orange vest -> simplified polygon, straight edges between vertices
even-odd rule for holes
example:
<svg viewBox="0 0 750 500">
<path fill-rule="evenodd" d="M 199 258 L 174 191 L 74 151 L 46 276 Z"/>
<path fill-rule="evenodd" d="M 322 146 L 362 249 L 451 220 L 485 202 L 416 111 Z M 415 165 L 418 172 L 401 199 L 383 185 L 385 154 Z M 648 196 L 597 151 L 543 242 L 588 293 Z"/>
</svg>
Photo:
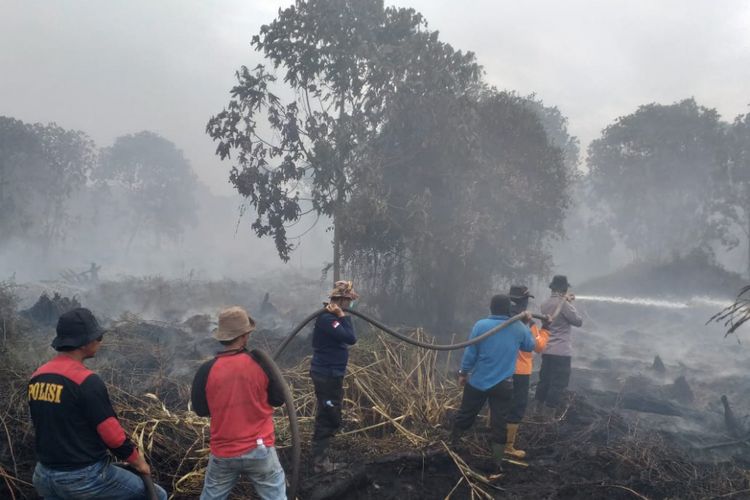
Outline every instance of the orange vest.
<svg viewBox="0 0 750 500">
<path fill-rule="evenodd" d="M 531 352 L 527 352 L 519 351 L 516 367 L 515 374 L 522 375 L 531 375 L 533 366 L 533 357 Z M 539 352 L 543 351 L 547 343 L 549 336 L 549 332 L 546 330 L 541 328 L 535 324 L 531 324 L 530 328 L 532 336 L 535 340 L 536 345 L 535 346 L 534 352 Z"/>
</svg>

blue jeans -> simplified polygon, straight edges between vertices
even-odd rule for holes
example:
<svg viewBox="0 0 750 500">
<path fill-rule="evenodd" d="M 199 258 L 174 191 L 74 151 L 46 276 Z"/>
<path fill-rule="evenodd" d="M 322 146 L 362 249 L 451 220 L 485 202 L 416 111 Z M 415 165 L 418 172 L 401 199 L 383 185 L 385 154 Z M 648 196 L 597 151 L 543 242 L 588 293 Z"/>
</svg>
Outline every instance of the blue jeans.
<svg viewBox="0 0 750 500">
<path fill-rule="evenodd" d="M 204 487 L 200 499 L 204 500 L 221 500 L 226 499 L 239 478 L 241 474 L 251 481 L 255 488 L 256 492 L 262 500 L 286 500 L 286 491 L 285 476 L 274 447 L 258 447 L 241 456 L 229 458 L 222 458 L 210 455 L 204 483 Z"/>
<path fill-rule="evenodd" d="M 38 494 L 46 500 L 82 499 L 135 500 L 146 499 L 145 488 L 141 478 L 137 475 L 122 468 L 112 465 L 107 459 L 89 466 L 73 470 L 56 470 L 45 467 L 42 463 L 37 463 L 33 475 L 33 484 Z M 155 485 L 157 495 L 160 500 L 167 500 L 167 494 L 161 487 Z"/>
</svg>

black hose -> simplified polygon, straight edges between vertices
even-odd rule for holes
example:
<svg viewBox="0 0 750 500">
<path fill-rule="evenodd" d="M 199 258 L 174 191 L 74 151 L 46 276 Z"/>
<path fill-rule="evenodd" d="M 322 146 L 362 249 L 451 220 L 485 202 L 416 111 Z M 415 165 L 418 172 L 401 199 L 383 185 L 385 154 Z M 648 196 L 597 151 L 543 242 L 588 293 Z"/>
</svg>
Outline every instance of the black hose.
<svg viewBox="0 0 750 500">
<path fill-rule="evenodd" d="M 145 492 L 145 496 L 147 500 L 158 500 L 159 498 L 156 492 L 156 490 L 151 474 L 143 474 L 139 472 L 129 463 L 118 463 L 120 462 L 112 464 L 126 470 L 140 477 L 144 485 Z"/>
<path fill-rule="evenodd" d="M 308 316 L 288 335 L 274 353 L 273 358 L 275 360 L 277 360 L 281 354 L 286 348 L 293 339 L 306 325 L 323 313 L 326 312 L 326 308 L 321 308 Z"/>
<path fill-rule="evenodd" d="M 510 318 L 479 336 L 469 340 L 455 344 L 435 344 L 419 341 L 398 332 L 358 311 L 345 308 L 345 311 L 366 321 L 383 331 L 403 341 L 415 346 L 428 349 L 442 351 L 454 350 L 464 348 L 468 346 L 476 344 L 497 333 L 515 322 L 523 319 L 525 314 L 521 313 Z M 540 319 L 545 317 L 538 316 Z"/>
<path fill-rule="evenodd" d="M 287 411 L 292 441 L 292 470 L 288 495 L 291 500 L 295 500 L 299 481 L 299 477 L 301 453 L 301 445 L 297 415 L 292 394 L 281 371 L 269 354 L 264 351 L 255 348 L 251 353 L 263 367 L 269 371 L 274 379 L 279 382 L 279 386 L 281 387 Z"/>
<path fill-rule="evenodd" d="M 158 500 L 158 495 L 157 497 L 155 486 L 153 482 L 151 474 L 139 474 L 144 484 L 145 491 L 146 493 L 146 497 L 150 500 Z"/>
<path fill-rule="evenodd" d="M 412 345 L 419 347 L 433 350 L 444 351 L 460 349 L 472 345 L 476 344 L 497 333 L 513 323 L 520 320 L 524 317 L 524 313 L 519 314 L 512 317 L 481 335 L 469 340 L 455 344 L 433 344 L 420 341 L 400 333 L 361 312 L 347 308 L 343 310 L 366 321 L 386 333 Z M 273 358 L 277 359 L 296 335 L 310 322 L 327 310 L 323 308 L 305 318 L 283 341 L 274 354 Z M 533 313 L 533 318 L 544 320 L 548 317 L 534 314 Z"/>
</svg>

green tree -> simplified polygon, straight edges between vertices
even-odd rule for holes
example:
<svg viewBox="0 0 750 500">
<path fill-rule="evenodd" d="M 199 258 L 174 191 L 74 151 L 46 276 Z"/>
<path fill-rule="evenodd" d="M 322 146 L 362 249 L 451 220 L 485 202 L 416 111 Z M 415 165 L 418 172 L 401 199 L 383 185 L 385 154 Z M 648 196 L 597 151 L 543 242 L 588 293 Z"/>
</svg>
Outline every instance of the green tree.
<svg viewBox="0 0 750 500">
<path fill-rule="evenodd" d="M 650 104 L 639 107 L 635 113 L 619 118 L 604 130 L 601 137 L 592 142 L 589 148 L 588 162 L 594 194 L 604 205 L 608 222 L 638 258 L 656 259 L 678 253 L 688 253 L 718 238 L 728 241 L 726 226 L 715 224 L 714 190 L 725 154 L 724 125 L 716 111 L 700 106 L 692 98 L 670 105 Z"/>
<path fill-rule="evenodd" d="M 750 277 L 750 113 L 737 117 L 732 125 L 728 130 L 728 160 L 722 173 L 720 193 L 721 201 L 721 210 L 727 216 L 728 220 L 735 223 L 740 228 L 744 235 L 748 245 L 747 266 L 746 271 Z"/>
<path fill-rule="evenodd" d="M 43 161 L 41 149 L 38 139 L 32 128 L 20 121 L 3 115 L 0 119 L 0 233 L 4 236 L 3 241 L 7 241 L 12 237 L 26 232 L 33 222 L 33 212 L 29 201 L 34 190 L 33 178 L 40 176 L 43 169 Z"/>
<path fill-rule="evenodd" d="M 109 188 L 113 193 L 122 195 L 124 205 L 121 211 L 128 215 L 128 249 L 139 232 L 151 233 L 159 247 L 162 236 L 176 240 L 189 225 L 196 221 L 197 203 L 196 199 L 197 179 L 183 153 L 170 141 L 152 132 L 144 131 L 138 133 L 117 138 L 112 146 L 103 150 L 95 178 L 101 186 Z"/>
<path fill-rule="evenodd" d="M 333 218 L 333 254 L 334 279 L 338 279 L 341 265 L 341 219 L 354 186 L 357 171 L 369 167 L 362 162 L 363 153 L 378 134 L 391 101 L 398 89 L 408 85 L 418 94 L 430 92 L 435 88 L 464 89 L 478 82 L 480 70 L 471 53 L 463 54 L 438 41 L 438 33 L 429 31 L 422 16 L 411 9 L 384 8 L 382 0 L 298 0 L 294 5 L 280 12 L 277 18 L 252 39 L 252 44 L 274 67 L 282 70 L 284 85 L 277 91 L 293 95 L 286 103 L 273 90 L 278 79 L 261 64 L 251 71 L 243 66 L 237 73 L 238 84 L 231 91 L 231 99 L 226 109 L 210 119 L 206 131 L 218 143 L 217 153 L 223 160 L 236 153 L 230 179 L 238 191 L 247 199 L 257 215 L 252 228 L 259 237 L 273 237 L 280 257 L 286 261 L 293 246 L 287 239 L 286 226 L 295 222 L 307 211 Z M 443 69 L 440 81 L 423 80 L 422 73 L 430 65 Z"/>
<path fill-rule="evenodd" d="M 568 120 L 556 106 L 547 106 L 535 95 L 531 95 L 524 98 L 525 104 L 537 114 L 541 122 L 550 142 L 562 151 L 565 165 L 571 177 L 577 177 L 580 175 L 578 169 L 580 161 L 580 145 L 577 137 L 571 136 L 568 130 Z"/>
<path fill-rule="evenodd" d="M 0 117 L 0 214 L 0 227 L 6 236 L 20 235 L 39 239 L 46 252 L 56 242 L 63 239 L 70 221 L 67 203 L 74 194 L 85 187 L 96 158 L 94 143 L 84 132 L 64 129 L 55 124 L 29 124 L 7 117 Z"/>
<path fill-rule="evenodd" d="M 96 163 L 96 148 L 94 142 L 84 133 L 80 131 L 66 130 L 53 123 L 48 125 L 35 124 L 33 127 L 40 144 L 45 163 L 46 176 L 37 186 L 42 201 L 38 206 L 41 224 L 40 228 L 44 241 L 49 242 L 60 240 L 64 237 L 67 223 L 69 222 L 66 202 L 77 192 L 85 188 L 89 177 Z"/>
<path fill-rule="evenodd" d="M 513 280 L 543 275 L 549 271 L 550 258 L 545 241 L 560 234 L 569 199 L 567 190 L 572 178 L 561 149 L 555 146 L 545 131 L 536 110 L 517 95 L 490 90 L 464 95 L 439 92 L 421 95 L 406 90 L 398 94 L 383 127 L 368 156 L 370 168 L 360 172 L 343 221 L 346 254 L 353 273 L 366 284 L 389 314 L 405 322 L 417 316 L 438 331 L 448 331 L 464 314 L 475 314 L 484 307 L 487 291 Z"/>
</svg>

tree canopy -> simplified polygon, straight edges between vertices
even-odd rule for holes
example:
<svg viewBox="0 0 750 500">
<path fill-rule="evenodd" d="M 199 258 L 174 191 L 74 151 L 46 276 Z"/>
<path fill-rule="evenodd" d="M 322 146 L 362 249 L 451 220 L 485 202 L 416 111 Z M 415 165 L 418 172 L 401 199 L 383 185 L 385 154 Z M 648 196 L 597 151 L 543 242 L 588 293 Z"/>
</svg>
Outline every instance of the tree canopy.
<svg viewBox="0 0 750 500">
<path fill-rule="evenodd" d="M 228 107 L 209 120 L 206 131 L 217 143 L 217 155 L 233 161 L 229 179 L 257 213 L 252 228 L 258 236 L 273 236 L 280 257 L 286 261 L 293 249 L 286 230 L 308 211 L 332 218 L 334 230 L 334 280 L 343 264 L 373 292 L 377 291 L 390 311 L 410 309 L 427 318 L 437 308 L 446 328 L 458 312 L 503 280 L 541 275 L 551 268 L 547 240 L 560 235 L 568 202 L 568 186 L 577 173 L 578 142 L 568 135 L 564 115 L 533 97 L 524 98 L 487 87 L 473 54 L 459 51 L 440 40 L 437 31 L 430 31 L 425 20 L 412 9 L 385 8 L 380 0 L 299 0 L 253 37 L 252 44 L 269 63 L 239 70 Z"/>
<path fill-rule="evenodd" d="M 474 95 L 433 94 L 421 96 L 405 91 L 390 110 L 387 121 L 367 157 L 369 168 L 361 170 L 342 222 L 345 253 L 351 272 L 378 294 L 377 301 L 405 321 L 414 313 L 441 330 L 449 329 L 461 312 L 484 310 L 487 291 L 509 282 L 542 275 L 550 270 L 550 256 L 544 241 L 559 234 L 566 211 L 571 173 L 566 167 L 562 150 L 552 144 L 535 109 L 524 99 L 509 93 L 486 89 Z"/>
<path fill-rule="evenodd" d="M 103 150 L 95 178 L 99 183 L 122 195 L 122 208 L 127 214 L 129 244 L 140 231 L 151 233 L 158 243 L 162 235 L 175 239 L 196 219 L 197 203 L 195 194 L 197 181 L 188 161 L 172 142 L 152 132 L 145 131 L 117 138 L 112 146 Z"/>
<path fill-rule="evenodd" d="M 258 236 L 273 236 L 280 257 L 287 261 L 293 246 L 288 240 L 286 226 L 296 221 L 308 210 L 334 219 L 334 276 L 339 270 L 339 235 L 337 219 L 352 190 L 356 169 L 366 168 L 361 161 L 363 152 L 377 135 L 396 92 L 407 85 L 417 96 L 439 89 L 462 93 L 478 82 L 480 70 L 471 53 L 464 54 L 439 41 L 437 33 L 429 31 L 422 16 L 411 9 L 385 8 L 380 0 L 303 0 L 282 11 L 271 24 L 263 26 L 251 42 L 283 76 L 284 86 L 276 90 L 277 77 L 262 64 L 251 70 L 243 66 L 237 73 L 238 84 L 231 90 L 231 99 L 226 109 L 210 119 L 206 131 L 218 143 L 217 154 L 223 159 L 236 155 L 229 179 L 257 213 L 252 227 Z M 286 101 L 279 97 L 282 93 L 292 95 Z"/>
<path fill-rule="evenodd" d="M 641 106 L 632 114 L 620 118 L 604 129 L 602 136 L 591 143 L 588 156 L 590 178 L 594 192 L 606 211 L 606 219 L 628 247 L 638 256 L 645 258 L 657 258 L 669 256 L 674 252 L 688 253 L 712 240 L 729 236 L 724 225 L 719 224 L 715 216 L 714 191 L 725 155 L 724 125 L 716 111 L 700 106 L 692 98 L 670 105 L 652 104 Z"/>
<path fill-rule="evenodd" d="M 728 221 L 735 224 L 741 230 L 747 244 L 747 273 L 750 277 L 750 113 L 737 117 L 727 132 L 727 160 L 721 176 L 720 188 L 718 194 L 720 211 Z"/>
<path fill-rule="evenodd" d="M 27 124 L 9 117 L 0 117 L 0 230 L 5 237 L 20 236 L 32 237 L 39 240 L 46 249 L 54 242 L 63 238 L 69 220 L 66 202 L 73 194 L 84 187 L 95 164 L 96 152 L 94 142 L 83 132 L 64 129 L 55 124 Z"/>
</svg>

